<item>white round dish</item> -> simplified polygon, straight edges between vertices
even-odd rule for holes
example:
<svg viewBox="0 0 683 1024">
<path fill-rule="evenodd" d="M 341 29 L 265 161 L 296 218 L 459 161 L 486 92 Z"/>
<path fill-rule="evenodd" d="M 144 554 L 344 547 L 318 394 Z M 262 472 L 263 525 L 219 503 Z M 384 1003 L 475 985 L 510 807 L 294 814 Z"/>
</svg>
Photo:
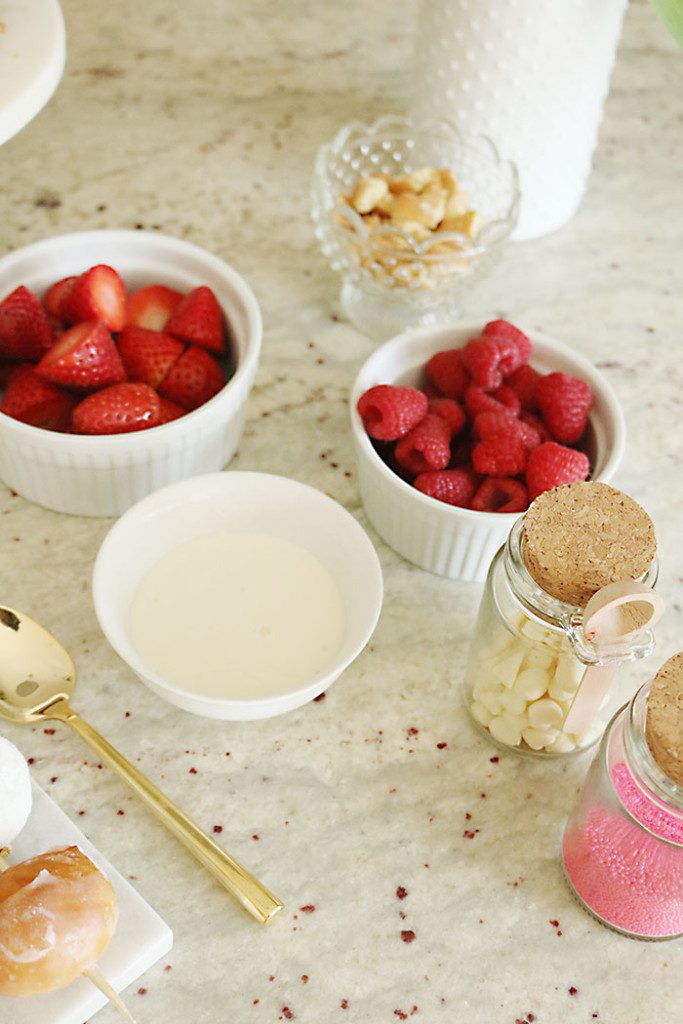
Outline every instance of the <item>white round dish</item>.
<svg viewBox="0 0 683 1024">
<path fill-rule="evenodd" d="M 206 404 L 178 419 L 151 430 L 97 437 L 53 432 L 34 427 L 0 413 L 0 478 L 10 487 L 31 501 L 57 511 L 88 516 L 116 516 L 153 490 L 177 480 L 223 468 L 233 456 L 241 436 L 248 398 L 257 368 L 262 336 L 261 313 L 252 291 L 240 275 L 222 260 L 191 243 L 152 232 L 128 230 L 102 230 L 52 237 L 13 252 L 0 259 L 0 299 L 22 283 L 40 295 L 57 279 L 82 272 L 93 264 L 108 263 L 118 270 L 131 290 L 156 282 L 184 291 L 206 284 L 213 289 L 228 321 L 236 370 L 223 389 Z"/>
<path fill-rule="evenodd" d="M 63 14 L 57 0 L 20 0 L 22 2 L 0 7 L 4 29 L 0 35 L 0 145 L 22 130 L 50 100 L 62 77 L 66 58 L 66 38 Z"/>
<path fill-rule="evenodd" d="M 372 543 L 352 515 L 331 498 L 302 483 L 274 475 L 237 471 L 205 475 L 169 486 L 145 498 L 121 517 L 106 537 L 96 559 L 93 577 L 93 599 L 99 623 L 110 644 L 146 685 L 170 703 L 200 716 L 228 720 L 249 720 L 276 716 L 306 703 L 328 688 L 358 655 L 374 631 L 382 605 L 383 582 L 379 560 Z M 145 663 L 130 642 L 128 614 L 134 593 L 145 573 L 167 553 L 186 541 L 227 528 L 237 532 L 264 533 L 297 545 L 312 553 L 333 576 L 343 600 L 346 621 L 343 642 L 331 665 L 302 687 L 270 697 L 240 700 L 204 696 L 165 680 Z"/>
<path fill-rule="evenodd" d="M 409 561 L 428 571 L 454 579 L 479 582 L 484 579 L 492 558 L 503 543 L 519 514 L 480 512 L 449 505 L 425 495 L 404 481 L 385 464 L 375 450 L 356 409 L 358 399 L 369 388 L 382 383 L 420 386 L 425 382 L 424 365 L 438 351 L 461 346 L 470 338 L 480 334 L 483 321 L 444 325 L 407 331 L 379 347 L 363 365 L 355 381 L 351 396 L 351 418 L 361 497 L 368 518 L 385 542 Z M 564 344 L 538 332 L 527 330 L 534 347 L 531 364 L 541 372 L 567 372 L 585 380 L 593 389 L 594 405 L 590 414 L 592 479 L 607 482 L 612 479 L 623 455 L 626 433 L 624 417 L 613 390 L 604 377 L 587 359 Z"/>
</svg>

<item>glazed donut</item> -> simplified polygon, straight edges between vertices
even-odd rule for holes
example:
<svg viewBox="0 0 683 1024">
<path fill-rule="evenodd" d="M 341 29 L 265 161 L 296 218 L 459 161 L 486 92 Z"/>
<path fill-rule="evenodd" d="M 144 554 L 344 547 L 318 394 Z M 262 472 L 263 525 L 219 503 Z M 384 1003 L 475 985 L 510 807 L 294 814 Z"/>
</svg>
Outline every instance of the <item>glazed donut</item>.
<svg viewBox="0 0 683 1024">
<path fill-rule="evenodd" d="M 116 897 L 112 886 L 95 864 L 77 847 L 72 846 L 40 855 L 8 868 L 0 877 L 0 996 L 30 996 L 64 988 L 95 964 L 107 946 L 115 929 L 117 917 Z"/>
</svg>

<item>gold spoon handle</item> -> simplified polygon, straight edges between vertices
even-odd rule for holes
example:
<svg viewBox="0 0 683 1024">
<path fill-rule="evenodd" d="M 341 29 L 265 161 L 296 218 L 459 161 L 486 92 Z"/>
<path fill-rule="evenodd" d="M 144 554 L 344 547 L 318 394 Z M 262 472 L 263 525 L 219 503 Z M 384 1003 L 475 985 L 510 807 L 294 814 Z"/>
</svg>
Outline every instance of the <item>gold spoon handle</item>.
<svg viewBox="0 0 683 1024">
<path fill-rule="evenodd" d="M 115 748 L 72 709 L 66 701 L 61 700 L 48 709 L 44 716 L 64 722 L 73 728 L 86 743 L 118 773 L 185 847 L 242 905 L 258 921 L 264 925 L 283 908 L 283 903 L 263 886 L 252 874 L 201 830 L 195 823 Z"/>
</svg>

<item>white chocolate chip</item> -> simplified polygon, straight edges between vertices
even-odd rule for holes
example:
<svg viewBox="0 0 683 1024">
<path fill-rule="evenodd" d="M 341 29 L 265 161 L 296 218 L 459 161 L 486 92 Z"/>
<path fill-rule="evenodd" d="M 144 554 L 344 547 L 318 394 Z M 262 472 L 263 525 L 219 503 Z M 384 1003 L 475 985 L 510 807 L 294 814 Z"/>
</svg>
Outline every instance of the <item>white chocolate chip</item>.
<svg viewBox="0 0 683 1024">
<path fill-rule="evenodd" d="M 523 716 L 526 710 L 527 704 L 525 698 L 514 690 L 504 692 L 499 698 L 505 711 L 516 716 Z"/>
<path fill-rule="evenodd" d="M 478 698 L 479 702 L 485 706 L 493 715 L 499 715 L 503 709 L 502 699 L 501 695 L 491 690 L 486 690 Z"/>
<path fill-rule="evenodd" d="M 564 705 L 569 703 L 573 700 L 574 692 L 565 690 L 558 682 L 555 676 L 550 682 L 548 688 L 548 696 L 560 703 Z"/>
<path fill-rule="evenodd" d="M 571 693 L 576 691 L 585 671 L 586 666 L 571 654 L 566 654 L 559 657 L 555 674 L 555 678 L 560 688 Z"/>
<path fill-rule="evenodd" d="M 510 653 L 499 659 L 493 664 L 492 669 L 493 677 L 507 688 L 512 688 L 519 672 L 524 654 L 523 648 L 520 645 Z"/>
<path fill-rule="evenodd" d="M 546 748 L 555 741 L 559 734 L 557 729 L 541 729 L 531 726 L 529 726 L 522 731 L 522 737 L 529 747 L 534 750 L 539 750 L 545 747 Z"/>
<path fill-rule="evenodd" d="M 535 647 L 528 650 L 525 656 L 524 661 L 525 667 L 534 668 L 539 668 L 549 672 L 554 662 L 555 657 L 554 653 L 542 647 Z"/>
<path fill-rule="evenodd" d="M 470 706 L 470 711 L 475 720 L 485 727 L 488 727 L 494 715 L 483 705 L 477 701 L 473 701 Z"/>
<path fill-rule="evenodd" d="M 561 706 L 555 701 L 548 698 L 543 698 L 531 704 L 528 709 L 528 718 L 530 725 L 536 728 L 543 729 L 558 728 L 561 724 L 564 717 L 564 713 Z"/>
<path fill-rule="evenodd" d="M 554 740 L 544 748 L 549 752 L 563 754 L 568 753 L 575 749 L 575 744 L 571 738 L 563 732 L 559 732 Z"/>
<path fill-rule="evenodd" d="M 489 730 L 492 736 L 500 742 L 512 746 L 517 746 L 521 743 L 522 733 L 522 720 L 512 715 L 505 714 L 498 717 L 494 717 L 489 725 Z"/>
<path fill-rule="evenodd" d="M 548 679 L 547 675 L 543 670 L 535 668 L 530 668 L 520 672 L 514 684 L 514 690 L 527 700 L 535 700 L 543 696 L 547 689 L 548 683 Z"/>
</svg>

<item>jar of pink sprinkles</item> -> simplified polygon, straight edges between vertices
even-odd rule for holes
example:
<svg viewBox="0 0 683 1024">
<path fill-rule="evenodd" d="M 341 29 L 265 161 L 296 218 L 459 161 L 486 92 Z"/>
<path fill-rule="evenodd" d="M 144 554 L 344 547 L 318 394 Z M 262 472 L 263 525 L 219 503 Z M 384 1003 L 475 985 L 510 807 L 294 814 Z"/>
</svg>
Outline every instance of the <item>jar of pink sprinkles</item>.
<svg viewBox="0 0 683 1024">
<path fill-rule="evenodd" d="M 564 831 L 562 854 L 566 876 L 577 899 L 603 924 L 630 937 L 655 941 L 683 936 L 683 651 L 667 661 L 654 679 L 643 686 L 629 703 L 613 717 Z"/>
</svg>

